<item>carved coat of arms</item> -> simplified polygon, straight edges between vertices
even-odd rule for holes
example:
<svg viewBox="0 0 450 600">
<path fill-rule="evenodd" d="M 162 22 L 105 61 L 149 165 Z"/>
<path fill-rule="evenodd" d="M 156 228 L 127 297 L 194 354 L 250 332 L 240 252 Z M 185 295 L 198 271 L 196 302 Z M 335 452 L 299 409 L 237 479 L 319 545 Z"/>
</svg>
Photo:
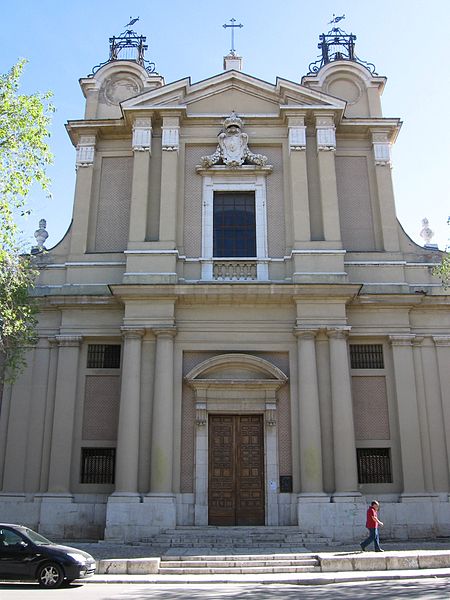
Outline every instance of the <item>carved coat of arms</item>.
<svg viewBox="0 0 450 600">
<path fill-rule="evenodd" d="M 202 167 L 207 168 L 221 163 L 231 168 L 237 168 L 245 163 L 265 166 L 267 162 L 267 156 L 252 153 L 248 147 L 248 135 L 242 131 L 243 122 L 233 111 L 229 117 L 223 122 L 223 130 L 218 136 L 218 145 L 214 154 L 201 157 L 201 163 Z"/>
</svg>

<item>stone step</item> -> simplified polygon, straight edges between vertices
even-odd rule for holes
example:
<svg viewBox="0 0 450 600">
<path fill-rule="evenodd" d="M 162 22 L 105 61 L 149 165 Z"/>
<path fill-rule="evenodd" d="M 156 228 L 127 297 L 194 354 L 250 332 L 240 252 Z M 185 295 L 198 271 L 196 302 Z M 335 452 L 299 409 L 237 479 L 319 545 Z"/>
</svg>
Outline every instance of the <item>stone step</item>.
<svg viewBox="0 0 450 600">
<path fill-rule="evenodd" d="M 166 555 L 161 557 L 161 562 L 172 562 L 176 561 L 187 562 L 192 562 L 207 561 L 211 562 L 216 561 L 238 561 L 242 562 L 249 561 L 292 561 L 306 563 L 310 564 L 312 562 L 317 563 L 317 558 L 315 555 L 299 554 L 251 554 L 213 555 L 206 554 L 208 555 L 193 555 L 171 556 Z"/>
<path fill-rule="evenodd" d="M 159 574 L 164 575 L 190 575 L 213 574 L 266 574 L 289 573 L 307 573 L 320 571 L 319 567 L 285 566 L 263 566 L 257 567 L 253 566 L 251 567 L 231 567 L 207 568 L 203 567 L 179 568 L 172 568 L 160 567 Z"/>
<path fill-rule="evenodd" d="M 225 568 L 252 567 L 303 567 L 307 568 L 317 566 L 318 560 L 310 559 L 306 561 L 282 560 L 248 560 L 242 561 L 220 560 L 213 561 L 205 560 L 191 561 L 193 560 L 177 561 L 161 561 L 161 568 L 197 568 L 201 567 L 206 568 Z"/>
</svg>

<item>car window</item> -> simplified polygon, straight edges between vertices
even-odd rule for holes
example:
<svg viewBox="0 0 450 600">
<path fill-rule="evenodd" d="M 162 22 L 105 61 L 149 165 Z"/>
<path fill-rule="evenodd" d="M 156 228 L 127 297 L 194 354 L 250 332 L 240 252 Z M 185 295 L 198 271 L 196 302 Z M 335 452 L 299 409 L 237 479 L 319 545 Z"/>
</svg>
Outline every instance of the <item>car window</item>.
<svg viewBox="0 0 450 600">
<path fill-rule="evenodd" d="M 0 544 L 4 547 L 19 545 L 24 541 L 21 536 L 14 532 L 10 530 L 6 529 L 0 529 Z"/>
<path fill-rule="evenodd" d="M 52 542 L 43 536 L 32 530 L 27 528 L 25 528 L 25 532 L 31 541 L 38 545 L 48 545 L 52 543 Z"/>
</svg>

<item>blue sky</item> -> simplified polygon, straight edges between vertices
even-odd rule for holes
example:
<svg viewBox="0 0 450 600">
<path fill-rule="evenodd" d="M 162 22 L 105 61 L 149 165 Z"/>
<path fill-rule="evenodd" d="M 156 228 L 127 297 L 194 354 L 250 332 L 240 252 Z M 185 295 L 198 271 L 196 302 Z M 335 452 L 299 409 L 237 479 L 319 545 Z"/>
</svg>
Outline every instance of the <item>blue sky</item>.
<svg viewBox="0 0 450 600">
<path fill-rule="evenodd" d="M 53 119 L 51 145 L 56 160 L 51 170 L 53 200 L 48 200 L 36 189 L 30 195 L 31 217 L 21 223 L 24 240 L 31 244 L 40 218 L 46 218 L 49 235 L 47 247 L 53 246 L 62 238 L 71 220 L 75 175 L 75 153 L 64 128 L 65 121 L 83 117 L 84 99 L 77 80 L 89 74 L 93 66 L 108 58 L 108 37 L 121 33 L 130 16 L 141 17 L 134 29 L 147 37 L 149 48 L 147 54 L 167 83 L 189 76 L 195 82 L 221 72 L 223 55 L 230 49 L 230 33 L 221 26 L 234 17 L 245 26 L 236 32 L 235 48 L 244 57 L 244 72 L 273 83 L 278 76 L 298 82 L 318 55 L 318 34 L 329 31 L 332 14 L 347 16 L 340 24 L 344 30 L 357 35 L 356 52 L 359 57 L 375 64 L 378 73 L 389 78 L 382 100 L 384 116 L 402 118 L 403 126 L 393 151 L 393 172 L 397 214 L 406 232 L 418 243 L 423 243 L 419 235 L 422 218 L 427 217 L 436 236 L 431 240 L 443 249 L 450 233 L 446 218 L 450 215 L 449 175 L 450 171 L 450 119 L 446 113 L 450 94 L 450 77 L 448 68 L 450 0 L 379 0 L 375 3 L 365 0 L 321 0 L 317 2 L 298 0 L 249 0 L 239 3 L 220 3 L 212 1 L 152 0 L 144 2 L 105 0 L 80 0 L 68 3 L 54 0 L 23 0 L 2 6 L 2 50 L 0 54 L 0 72 L 6 72 L 21 56 L 29 60 L 23 79 L 23 92 L 52 90 L 57 111 Z"/>
</svg>

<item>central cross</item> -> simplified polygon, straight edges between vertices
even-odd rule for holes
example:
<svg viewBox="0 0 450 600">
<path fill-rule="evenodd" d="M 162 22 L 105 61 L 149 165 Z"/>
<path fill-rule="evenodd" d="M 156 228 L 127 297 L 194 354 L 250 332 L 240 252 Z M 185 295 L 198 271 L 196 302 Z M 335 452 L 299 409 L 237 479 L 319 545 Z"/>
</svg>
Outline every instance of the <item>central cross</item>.
<svg viewBox="0 0 450 600">
<path fill-rule="evenodd" d="M 236 19 L 232 18 L 231 17 L 230 22 L 232 24 L 224 24 L 223 27 L 226 28 L 231 28 L 231 47 L 230 51 L 231 53 L 235 53 L 234 42 L 234 29 L 237 28 L 241 28 L 244 26 L 240 23 L 236 25 Z"/>
</svg>

